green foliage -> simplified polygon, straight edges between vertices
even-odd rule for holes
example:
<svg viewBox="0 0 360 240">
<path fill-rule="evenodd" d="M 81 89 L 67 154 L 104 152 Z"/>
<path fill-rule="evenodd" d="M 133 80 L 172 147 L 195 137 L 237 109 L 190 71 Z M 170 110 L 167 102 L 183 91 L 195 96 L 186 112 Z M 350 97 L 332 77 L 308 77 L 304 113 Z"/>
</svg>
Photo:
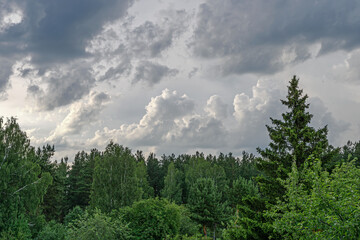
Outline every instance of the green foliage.
<svg viewBox="0 0 360 240">
<path fill-rule="evenodd" d="M 187 197 L 185 203 L 189 202 L 190 200 L 189 192 L 191 188 L 196 182 L 199 178 L 205 178 L 212 179 L 217 187 L 220 191 L 222 196 L 224 196 L 227 188 L 227 182 L 226 175 L 224 169 L 220 166 L 212 163 L 206 160 L 202 154 L 197 153 L 196 155 L 192 156 L 190 160 L 186 163 L 185 170 L 185 194 Z"/>
<path fill-rule="evenodd" d="M 131 150 L 112 142 L 106 147 L 106 149 L 102 156 L 96 158 L 95 169 L 93 177 L 93 183 L 91 197 L 91 206 L 94 208 L 98 208 L 107 213 L 109 213 L 114 209 L 130 205 L 135 201 L 140 199 L 142 194 L 141 190 L 138 186 L 138 180 L 136 176 L 136 162 L 134 157 L 131 153 Z"/>
<path fill-rule="evenodd" d="M 155 197 L 159 197 L 162 189 L 164 185 L 163 177 L 163 172 L 159 161 L 152 152 L 150 154 L 147 159 L 147 176 L 149 185 L 153 188 L 154 194 Z"/>
<path fill-rule="evenodd" d="M 213 179 L 207 178 L 198 178 L 190 190 L 188 206 L 192 214 L 192 218 L 203 226 L 203 230 L 205 237 L 207 234 L 206 227 L 211 227 L 216 228 L 216 224 L 219 224 L 225 220 L 226 220 L 228 212 L 227 205 L 226 203 L 221 202 L 222 196 L 221 192 L 217 188 Z"/>
<path fill-rule="evenodd" d="M 333 157 L 331 162 L 327 163 L 326 168 L 330 170 L 330 171 L 338 164 L 348 160 L 351 159 L 355 160 L 355 164 L 358 168 L 360 165 L 360 141 L 356 142 L 354 142 L 348 141 L 347 144 L 342 147 L 337 155 Z"/>
<path fill-rule="evenodd" d="M 185 235 L 191 236 L 196 235 L 201 227 L 201 226 L 191 219 L 191 213 L 189 209 L 183 205 L 179 205 L 181 206 L 178 206 L 180 211 L 180 223 L 179 236 L 187 236 Z"/>
<path fill-rule="evenodd" d="M 288 90 L 288 94 L 286 100 L 281 100 L 282 104 L 290 110 L 282 114 L 282 120 L 270 118 L 273 126 L 266 126 L 271 140 L 268 148 L 264 149 L 258 148 L 258 152 L 262 155 L 262 159 L 258 159 L 257 167 L 261 170 L 263 174 L 257 178 L 261 192 L 267 199 L 270 203 L 275 203 L 277 198 L 283 196 L 286 191 L 278 179 L 286 179 L 291 170 L 292 162 L 295 161 L 298 168 L 301 169 L 305 160 L 311 155 L 321 159 L 326 164 L 336 153 L 329 144 L 327 138 L 327 127 L 316 130 L 309 125 L 313 115 L 308 112 L 309 104 L 306 103 L 308 96 L 303 94 L 303 90 L 299 89 L 298 80 L 295 75 L 289 83 Z"/>
<path fill-rule="evenodd" d="M 261 199 L 259 195 L 253 196 L 246 196 L 241 199 L 242 204 L 237 206 L 237 210 L 235 215 L 230 221 L 226 229 L 224 230 L 223 235 L 225 239 L 234 240 L 257 240 L 268 239 L 269 225 L 268 227 L 267 220 L 262 213 L 262 209 L 265 209 L 265 202 Z"/>
<path fill-rule="evenodd" d="M 173 203 L 171 203 L 165 199 L 152 198 L 152 199 L 142 200 L 134 203 L 131 207 L 127 207 L 122 210 L 124 219 L 129 222 L 129 226 L 133 237 L 140 240 L 145 239 L 164 239 L 168 237 L 174 236 L 179 233 L 179 230 L 181 225 L 180 220 L 182 219 L 180 215 L 182 211 L 180 207 Z"/>
<path fill-rule="evenodd" d="M 81 207 L 77 206 L 75 207 L 66 215 L 64 219 L 64 223 L 66 226 L 75 221 L 79 220 L 82 216 L 84 214 L 84 210 Z"/>
<path fill-rule="evenodd" d="M 50 162 L 48 163 L 51 175 L 53 179 L 52 184 L 48 188 L 46 193 L 44 197 L 44 200 L 41 206 L 43 212 L 45 216 L 47 221 L 54 220 L 62 222 L 64 217 L 67 210 L 67 201 L 66 197 L 67 189 L 67 176 L 68 168 L 67 159 L 61 161 L 59 164 L 56 161 L 52 163 Z"/>
<path fill-rule="evenodd" d="M 256 167 L 256 160 L 255 156 L 244 151 L 243 150 L 241 160 L 239 163 L 239 174 L 235 177 L 240 176 L 248 180 L 254 179 L 254 178 L 258 176 L 260 172 L 258 170 Z"/>
<path fill-rule="evenodd" d="M 30 229 L 28 225 L 28 221 L 24 215 L 21 215 L 14 219 L 9 219 L 9 221 L 6 229 L 2 229 L 1 233 L 0 234 L 0 240 L 30 240 L 32 235 Z"/>
<path fill-rule="evenodd" d="M 321 161 L 309 158 L 303 171 L 298 171 L 294 163 L 289 179 L 284 182 L 287 193 L 284 201 L 279 201 L 268 213 L 269 216 L 275 219 L 273 226 L 275 231 L 279 233 L 286 239 L 359 239 L 360 235 L 360 210 L 359 206 L 360 192 L 360 169 L 356 168 L 354 161 L 348 163 L 344 163 L 334 169 L 331 174 L 321 169 Z"/>
<path fill-rule="evenodd" d="M 236 209 L 237 205 L 242 205 L 243 203 L 243 198 L 245 199 L 251 197 L 255 197 L 260 198 L 260 195 L 257 187 L 253 182 L 252 180 L 247 180 L 243 177 L 239 177 L 238 179 L 234 181 L 232 186 L 233 187 L 229 188 L 228 197 L 229 204 L 232 208 Z"/>
<path fill-rule="evenodd" d="M 0 117 L 0 210 L 0 230 L 2 237 L 10 239 L 12 238 L 26 239 L 29 227 L 32 230 L 37 228 L 31 220 L 36 218 L 39 213 L 39 206 L 52 179 L 49 173 L 42 170 L 39 164 L 39 159 L 35 152 L 35 150 L 30 144 L 30 140 L 27 138 L 26 133 L 21 131 L 19 126 L 14 118 L 8 119 L 6 122 Z"/>
<path fill-rule="evenodd" d="M 91 216 L 87 211 L 77 220 L 71 223 L 68 228 L 67 240 L 73 240 L 123 240 L 130 239 L 129 231 L 128 226 L 124 224 L 122 220 L 118 218 L 112 218 L 99 210 L 97 208 Z"/>
<path fill-rule="evenodd" d="M 183 174 L 179 170 L 175 168 L 175 165 L 172 161 L 168 167 L 167 175 L 166 175 L 164 183 L 164 188 L 161 192 L 162 197 L 166 198 L 170 201 L 172 201 L 178 204 L 182 204 L 182 187 L 181 189 Z"/>
<path fill-rule="evenodd" d="M 100 153 L 97 149 L 93 149 L 90 154 L 83 151 L 79 152 L 75 155 L 74 161 L 69 172 L 68 183 L 68 208 L 69 210 L 76 206 L 79 206 L 83 208 L 89 205 L 90 199 L 91 188 L 93 183 L 93 174 L 95 166 L 95 158 L 100 158 Z"/>
<path fill-rule="evenodd" d="M 141 192 L 141 197 L 142 199 L 146 199 L 152 197 L 154 194 L 153 188 L 149 185 L 147 178 L 146 165 L 144 159 L 140 158 L 141 159 L 137 159 L 136 168 L 136 172 L 135 172 L 137 180 L 137 185 Z"/>
<path fill-rule="evenodd" d="M 53 220 L 47 223 L 47 224 L 38 235 L 36 239 L 39 240 L 65 240 L 67 233 L 67 231 L 64 225 L 60 223 L 58 223 Z"/>
<path fill-rule="evenodd" d="M 251 180 L 247 180 L 243 177 L 239 177 L 235 182 L 234 180 L 233 186 L 229 190 L 228 198 L 231 206 L 236 209 L 236 213 L 230 221 L 226 229 L 223 233 L 223 237 L 230 240 L 245 239 L 265 239 L 268 237 L 264 231 L 265 226 L 264 225 L 265 220 L 261 211 L 264 207 L 265 209 L 264 202 L 261 198 L 260 194 L 257 187 Z"/>
<path fill-rule="evenodd" d="M 214 157 L 214 161 L 217 165 L 222 167 L 223 168 L 225 172 L 226 178 L 230 184 L 238 178 L 238 176 L 241 176 L 249 180 L 258 175 L 258 170 L 256 169 L 255 162 L 255 156 L 244 151 L 242 153 L 242 158 L 236 158 L 230 153 L 225 155 L 221 152 L 218 157 Z M 208 155 L 207 160 L 209 157 Z"/>
</svg>

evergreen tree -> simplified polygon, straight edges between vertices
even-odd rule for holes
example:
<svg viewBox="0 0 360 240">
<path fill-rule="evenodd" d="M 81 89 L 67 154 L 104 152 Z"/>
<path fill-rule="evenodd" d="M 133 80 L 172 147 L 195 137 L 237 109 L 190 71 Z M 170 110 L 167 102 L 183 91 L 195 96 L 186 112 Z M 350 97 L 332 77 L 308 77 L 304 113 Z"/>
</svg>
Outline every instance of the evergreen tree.
<svg viewBox="0 0 360 240">
<path fill-rule="evenodd" d="M 90 194 L 93 181 L 93 174 L 95 166 L 95 158 L 100 156 L 100 152 L 96 149 L 92 149 L 89 155 L 84 151 L 79 152 L 75 155 L 74 162 L 69 172 L 68 181 L 68 210 L 70 210 L 76 206 L 79 206 L 83 208 L 89 205 L 90 201 Z"/>
<path fill-rule="evenodd" d="M 160 193 L 163 187 L 163 179 L 162 172 L 159 160 L 156 158 L 155 154 L 151 153 L 150 153 L 148 157 L 146 162 L 147 168 L 147 172 L 148 182 L 150 186 L 154 189 L 154 195 L 155 197 L 159 197 L 160 195 Z"/>
<path fill-rule="evenodd" d="M 252 180 L 257 176 L 259 175 L 259 172 L 257 168 L 256 167 L 256 159 L 254 154 L 250 153 L 250 154 L 244 151 L 242 153 L 242 157 L 239 163 L 239 176 L 240 176 L 248 180 Z"/>
<path fill-rule="evenodd" d="M 260 197 L 259 191 L 257 187 L 253 182 L 252 180 L 248 180 L 240 176 L 237 180 L 234 181 L 232 186 L 229 189 L 228 196 L 228 200 L 230 205 L 233 209 L 237 208 L 238 205 L 243 205 L 243 199 L 250 197 Z"/>
<path fill-rule="evenodd" d="M 328 144 L 327 133 L 327 126 L 317 130 L 309 125 L 313 116 L 306 110 L 310 107 L 307 102 L 308 96 L 303 94 L 303 90 L 299 89 L 299 80 L 295 75 L 289 83 L 288 90 L 288 94 L 285 100 L 281 100 L 281 103 L 287 107 L 289 111 L 282 114 L 282 120 L 270 118 L 273 126 L 266 125 L 271 141 L 268 147 L 264 149 L 257 148 L 262 158 L 258 158 L 257 167 L 264 173 L 257 178 L 261 192 L 265 197 L 268 202 L 275 203 L 277 198 L 283 196 L 285 192 L 285 188 L 280 184 L 279 179 L 286 179 L 291 170 L 292 162 L 295 161 L 297 167 L 301 169 L 305 160 L 312 156 L 321 159 L 323 163 L 328 163 L 337 152 Z"/>
<path fill-rule="evenodd" d="M 51 164 L 54 166 L 51 173 L 52 173 L 53 180 L 52 184 L 48 188 L 46 194 L 44 197 L 44 201 L 41 207 L 45 216 L 48 221 L 52 220 L 56 220 L 58 222 L 62 222 L 65 215 L 67 211 L 67 200 L 66 196 L 67 186 L 66 187 L 67 181 L 67 175 L 68 169 L 67 158 L 61 159 L 60 163 L 55 162 Z"/>
<path fill-rule="evenodd" d="M 221 202 L 222 195 L 215 184 L 214 180 L 209 178 L 198 178 L 195 183 L 190 189 L 188 206 L 192 214 L 192 218 L 203 226 L 203 232 L 205 236 L 207 236 L 207 232 L 206 228 L 209 227 L 213 228 L 215 237 L 216 225 L 224 221 L 227 217 L 228 211 L 226 203 Z"/>
<path fill-rule="evenodd" d="M 222 192 L 222 196 L 224 197 L 227 189 L 227 182 L 226 175 L 224 169 L 216 164 L 213 164 L 205 159 L 202 153 L 197 153 L 192 156 L 188 163 L 185 167 L 185 196 L 184 201 L 186 204 L 189 200 L 189 192 L 193 184 L 200 178 L 208 178 L 212 179 L 218 188 Z"/>
<path fill-rule="evenodd" d="M 223 153 L 219 153 L 221 154 L 213 161 L 211 162 L 215 162 L 215 163 L 223 168 L 225 172 L 227 180 L 231 183 L 235 180 L 236 180 L 240 173 L 240 170 L 239 159 L 235 158 L 230 152 L 228 155 L 224 155 Z M 207 160 L 209 161 L 211 159 L 208 155 Z"/>
</svg>

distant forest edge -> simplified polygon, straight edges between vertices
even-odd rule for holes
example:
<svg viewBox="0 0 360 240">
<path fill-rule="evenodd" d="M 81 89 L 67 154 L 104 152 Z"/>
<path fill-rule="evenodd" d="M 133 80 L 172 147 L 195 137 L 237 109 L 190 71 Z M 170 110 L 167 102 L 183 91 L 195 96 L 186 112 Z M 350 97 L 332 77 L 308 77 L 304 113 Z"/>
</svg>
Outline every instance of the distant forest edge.
<svg viewBox="0 0 360 240">
<path fill-rule="evenodd" d="M 162 156 L 158 158 L 152 153 L 145 157 L 141 151 L 133 152 L 126 147 L 110 141 L 104 151 L 94 149 L 89 152 L 82 151 L 77 153 L 70 167 L 67 158 L 57 161 L 53 159 L 55 148 L 49 144 L 37 149 L 32 146 L 28 137 L 20 128 L 15 118 L 5 119 L 0 117 L 0 240 L 18 240 L 37 239 L 41 240 L 112 239 L 261 239 L 360 239 L 360 142 L 348 142 L 344 147 L 332 147 L 327 140 L 328 130 L 326 126 L 319 129 L 311 127 L 312 114 L 308 112 L 307 96 L 299 86 L 299 79 L 295 76 L 289 81 L 287 97 L 280 102 L 289 110 L 282 114 L 281 120 L 270 118 L 270 124 L 266 126 L 270 139 L 268 147 L 264 149 L 258 148 L 259 157 L 245 151 L 240 158 L 231 154 L 207 155 L 200 153 Z"/>
</svg>

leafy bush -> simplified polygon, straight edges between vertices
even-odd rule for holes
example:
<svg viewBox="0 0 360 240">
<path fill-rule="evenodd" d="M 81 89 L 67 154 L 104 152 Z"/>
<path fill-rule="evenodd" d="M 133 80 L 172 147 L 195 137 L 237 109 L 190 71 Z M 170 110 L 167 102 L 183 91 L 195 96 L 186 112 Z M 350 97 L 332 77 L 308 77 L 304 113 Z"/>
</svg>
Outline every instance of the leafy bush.
<svg viewBox="0 0 360 240">
<path fill-rule="evenodd" d="M 35 239 L 42 240 L 65 240 L 66 236 L 66 229 L 64 225 L 60 223 L 58 223 L 54 221 L 50 221 L 42 230 L 38 235 L 39 236 Z"/>
<path fill-rule="evenodd" d="M 173 203 L 171 203 L 165 199 L 161 199 L 156 198 L 152 199 L 149 199 L 136 202 L 130 207 L 127 207 L 121 210 L 123 213 L 124 218 L 129 224 L 130 229 L 134 239 L 164 239 L 169 236 L 172 237 L 179 233 L 181 217 L 180 216 L 180 207 Z"/>
<path fill-rule="evenodd" d="M 275 231 L 281 234 L 286 239 L 360 239 L 360 209 L 359 205 L 360 193 L 360 169 L 355 167 L 355 161 L 335 167 L 331 174 L 321 169 L 321 162 L 318 160 L 309 159 L 306 164 L 303 172 L 298 172 L 294 165 L 289 178 L 284 184 L 287 190 L 285 201 L 279 201 L 267 214 L 275 219 L 273 226 Z"/>
<path fill-rule="evenodd" d="M 118 218 L 113 218 L 101 212 L 97 208 L 91 216 L 87 211 L 78 219 L 69 224 L 68 228 L 68 232 L 67 239 L 70 240 L 115 240 L 113 239 L 121 240 L 125 240 L 130 238 L 129 231 L 128 227 Z"/>
</svg>

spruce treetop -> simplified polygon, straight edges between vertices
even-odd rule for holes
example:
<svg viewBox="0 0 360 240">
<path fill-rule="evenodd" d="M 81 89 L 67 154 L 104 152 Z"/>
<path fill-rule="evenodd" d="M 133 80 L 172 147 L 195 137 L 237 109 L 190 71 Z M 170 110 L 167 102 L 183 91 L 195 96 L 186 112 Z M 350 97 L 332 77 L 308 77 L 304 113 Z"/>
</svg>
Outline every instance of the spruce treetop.
<svg viewBox="0 0 360 240">
<path fill-rule="evenodd" d="M 285 100 L 281 100 L 281 103 L 287 107 L 288 111 L 282 114 L 282 120 L 270 118 L 272 125 L 266 125 L 271 140 L 268 147 L 264 149 L 257 149 L 262 158 L 257 160 L 257 167 L 264 172 L 264 176 L 260 176 L 258 180 L 263 193 L 272 199 L 283 195 L 284 189 L 278 181 L 278 179 L 286 179 L 291 169 L 294 160 L 297 167 L 301 169 L 306 159 L 312 156 L 321 159 L 323 163 L 327 163 L 335 153 L 334 149 L 329 145 L 327 137 L 328 130 L 326 126 L 317 130 L 310 126 L 313 115 L 308 112 L 309 105 L 307 102 L 308 96 L 303 94 L 303 90 L 299 88 L 299 79 L 294 76 L 289 83 L 288 90 L 288 94 Z"/>
</svg>

